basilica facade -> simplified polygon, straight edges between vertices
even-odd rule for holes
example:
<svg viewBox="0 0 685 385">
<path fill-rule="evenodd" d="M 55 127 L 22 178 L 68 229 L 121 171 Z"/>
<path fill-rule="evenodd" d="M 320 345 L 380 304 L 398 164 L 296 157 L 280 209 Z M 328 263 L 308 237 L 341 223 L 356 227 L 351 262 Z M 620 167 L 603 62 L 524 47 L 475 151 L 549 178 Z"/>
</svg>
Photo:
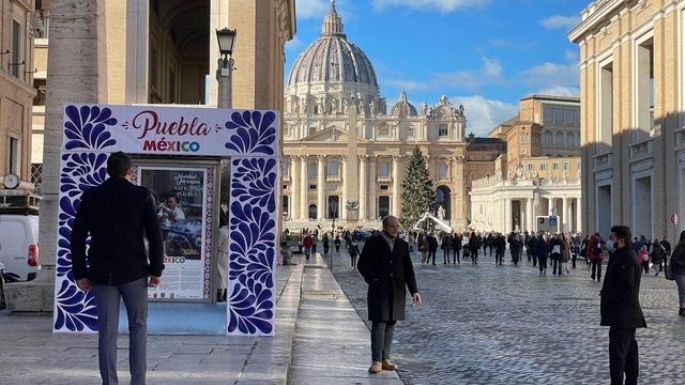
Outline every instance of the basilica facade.
<svg viewBox="0 0 685 385">
<path fill-rule="evenodd" d="M 417 108 L 409 102 L 405 92 L 389 107 L 380 93 L 373 65 L 361 49 L 350 41 L 344 33 L 343 24 L 333 2 L 323 24 L 320 37 L 301 53 L 294 64 L 285 89 L 282 176 L 282 212 L 288 228 L 338 225 L 346 227 L 379 227 L 381 217 L 388 215 L 401 216 L 401 187 L 413 148 L 418 146 L 423 154 L 437 193 L 436 212 L 444 212 L 443 218 L 456 230 L 467 228 L 470 215 L 468 192 L 471 181 L 493 173 L 495 160 L 506 144 L 500 139 L 466 137 L 466 118 L 463 106 L 455 106 L 445 96 L 431 105 L 425 103 Z"/>
</svg>

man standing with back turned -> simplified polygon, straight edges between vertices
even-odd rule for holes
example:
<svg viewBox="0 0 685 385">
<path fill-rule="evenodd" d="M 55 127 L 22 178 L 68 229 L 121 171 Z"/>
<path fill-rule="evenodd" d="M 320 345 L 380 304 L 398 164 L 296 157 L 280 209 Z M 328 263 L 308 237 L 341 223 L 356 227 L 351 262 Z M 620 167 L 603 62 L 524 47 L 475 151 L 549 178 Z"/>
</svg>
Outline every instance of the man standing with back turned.
<svg viewBox="0 0 685 385">
<path fill-rule="evenodd" d="M 636 385 L 639 374 L 638 346 L 635 337 L 636 328 L 644 328 L 646 324 L 639 301 L 639 293 L 641 276 L 640 263 L 631 243 L 631 232 L 627 226 L 613 226 L 606 246 L 611 254 L 601 292 L 601 326 L 610 326 L 609 335 L 609 350 L 611 385 L 624 385 L 625 374 L 625 385 Z"/>
<path fill-rule="evenodd" d="M 72 267 L 79 288 L 84 291 L 93 290 L 98 313 L 98 347 L 99 367 L 103 385 L 119 385 L 116 371 L 117 355 L 117 340 L 120 302 L 122 298 L 127 311 L 129 330 L 129 355 L 131 378 L 131 385 L 144 385 L 146 373 L 147 305 L 147 287 L 158 287 L 163 268 L 163 246 L 161 232 L 152 196 L 146 188 L 134 185 L 130 182 L 131 172 L 131 160 L 124 152 L 110 154 L 107 163 L 107 173 L 111 177 L 100 186 L 89 189 L 83 193 L 73 228 L 71 243 Z M 149 243 L 149 259 L 144 246 L 144 233 Z M 90 235 L 91 239 L 89 251 L 86 257 L 86 238 Z"/>
<path fill-rule="evenodd" d="M 369 369 L 369 373 L 378 373 L 382 370 L 397 370 L 398 366 L 390 360 L 391 346 L 396 321 L 405 319 L 406 288 L 408 288 L 415 304 L 421 304 L 421 298 L 416 285 L 415 276 L 407 242 L 398 237 L 400 224 L 398 218 L 391 216 L 383 218 L 383 230 L 381 234 L 368 238 L 364 246 L 357 266 L 359 271 L 365 280 L 369 284 L 367 302 L 369 319 L 372 323 L 371 338 L 372 364 Z"/>
</svg>

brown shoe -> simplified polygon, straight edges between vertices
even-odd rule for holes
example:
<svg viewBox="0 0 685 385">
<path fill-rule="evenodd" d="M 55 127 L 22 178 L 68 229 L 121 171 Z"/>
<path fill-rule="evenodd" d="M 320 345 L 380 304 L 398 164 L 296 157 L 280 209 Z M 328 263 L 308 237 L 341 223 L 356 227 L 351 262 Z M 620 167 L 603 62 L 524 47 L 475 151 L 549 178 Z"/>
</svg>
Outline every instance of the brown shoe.
<svg viewBox="0 0 685 385">
<path fill-rule="evenodd" d="M 374 374 L 380 373 L 382 369 L 382 363 L 379 361 L 372 361 L 372 363 L 368 370 L 369 373 Z"/>
<path fill-rule="evenodd" d="M 397 370 L 400 368 L 392 361 L 387 359 L 382 361 L 382 369 L 385 370 L 392 371 Z"/>
</svg>

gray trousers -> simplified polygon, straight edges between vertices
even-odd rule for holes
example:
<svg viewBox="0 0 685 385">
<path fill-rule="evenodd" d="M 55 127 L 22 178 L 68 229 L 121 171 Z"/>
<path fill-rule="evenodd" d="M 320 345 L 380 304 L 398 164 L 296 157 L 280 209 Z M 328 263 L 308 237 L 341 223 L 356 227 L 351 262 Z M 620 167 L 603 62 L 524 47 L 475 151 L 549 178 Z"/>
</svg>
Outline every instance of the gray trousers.
<svg viewBox="0 0 685 385">
<path fill-rule="evenodd" d="M 117 368 L 117 344 L 120 304 L 122 297 L 126 308 L 129 328 L 129 359 L 131 378 L 131 385 L 144 385 L 146 374 L 146 352 L 148 304 L 147 299 L 147 276 L 136 281 L 115 285 L 93 285 L 94 295 L 97 307 L 98 321 L 98 347 L 99 367 L 103 385 L 118 385 Z"/>
<path fill-rule="evenodd" d="M 381 361 L 386 359 L 390 359 L 392 339 L 393 337 L 396 321 L 388 321 L 380 322 L 372 321 L 371 339 L 372 361 Z"/>
<path fill-rule="evenodd" d="M 676 284 L 677 284 L 679 297 L 680 308 L 685 308 L 685 275 L 679 274 L 675 274 L 674 276 Z"/>
</svg>

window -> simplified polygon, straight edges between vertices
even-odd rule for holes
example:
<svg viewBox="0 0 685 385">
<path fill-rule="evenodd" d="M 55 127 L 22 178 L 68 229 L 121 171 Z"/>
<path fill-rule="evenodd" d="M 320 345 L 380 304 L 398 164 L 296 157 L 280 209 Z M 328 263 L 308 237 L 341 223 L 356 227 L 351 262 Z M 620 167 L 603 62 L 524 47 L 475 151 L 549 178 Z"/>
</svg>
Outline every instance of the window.
<svg viewBox="0 0 685 385">
<path fill-rule="evenodd" d="M 387 185 L 380 185 L 380 190 L 388 190 L 389 188 L 389 186 Z"/>
<path fill-rule="evenodd" d="M 637 129 L 635 133 L 634 140 L 638 141 L 648 138 L 653 128 L 652 115 L 655 104 L 654 83 L 654 45 L 653 38 L 648 39 L 637 46 L 637 62 L 635 67 L 637 84 L 636 85 L 637 89 L 635 109 L 637 113 Z"/>
<path fill-rule="evenodd" d="M 562 109 L 554 109 L 554 124 L 557 125 L 563 125 L 564 121 L 564 110 Z"/>
<path fill-rule="evenodd" d="M 529 171 L 533 171 L 534 170 L 534 166 L 531 162 L 529 165 L 528 163 L 528 169 Z"/>
<path fill-rule="evenodd" d="M 553 170 L 556 171 L 559 169 L 559 164 L 557 163 L 553 163 Z"/>
<path fill-rule="evenodd" d="M 564 162 L 563 165 L 563 170 L 566 171 L 569 169 L 569 164 L 568 162 Z"/>
<path fill-rule="evenodd" d="M 543 135 L 543 145 L 546 146 L 552 146 L 553 142 L 553 136 L 552 132 L 548 131 L 545 131 Z"/>
<path fill-rule="evenodd" d="M 390 210 L 390 198 L 387 196 L 380 196 L 378 199 L 378 203 L 379 217 L 383 218 L 389 215 L 390 213 L 389 208 Z"/>
<path fill-rule="evenodd" d="M 291 162 L 289 158 L 285 158 L 281 163 L 281 166 L 282 176 L 286 177 L 289 176 L 290 166 L 291 166 Z"/>
<path fill-rule="evenodd" d="M 309 187 L 310 190 L 315 190 L 317 189 L 317 185 L 315 184 L 310 184 Z"/>
<path fill-rule="evenodd" d="M 407 128 L 407 137 L 412 138 L 415 136 L 415 132 L 414 127 L 410 127 L 412 126 L 408 127 Z"/>
<path fill-rule="evenodd" d="M 390 136 L 390 129 L 387 125 L 383 124 L 381 125 L 379 125 L 377 129 L 377 135 L 381 137 L 385 137 Z"/>
<path fill-rule="evenodd" d="M 381 177 L 390 177 L 390 161 L 387 159 L 380 159 L 378 163 L 378 176 Z"/>
<path fill-rule="evenodd" d="M 439 127 L 438 136 L 441 137 L 447 137 L 448 135 L 448 125 L 446 124 L 440 124 Z"/>
<path fill-rule="evenodd" d="M 36 96 L 34 97 L 33 104 L 35 106 L 45 106 L 46 102 L 46 79 L 34 79 L 34 88 L 36 91 Z"/>
<path fill-rule="evenodd" d="M 328 199 L 328 219 L 338 219 L 339 217 L 339 197 L 337 196 L 329 196 Z"/>
<path fill-rule="evenodd" d="M 572 132 L 568 132 L 566 135 L 566 146 L 567 148 L 571 147 L 575 147 L 577 146 L 576 143 L 575 134 Z"/>
<path fill-rule="evenodd" d="M 546 169 L 546 164 L 542 163 L 539 166 L 539 170 L 541 171 L 545 171 Z"/>
<path fill-rule="evenodd" d="M 19 78 L 23 78 L 23 69 L 21 68 L 22 64 L 22 44 L 21 25 L 17 20 L 12 20 L 11 41 L 11 62 L 9 63 L 10 71 L 12 75 Z"/>
<path fill-rule="evenodd" d="M 311 219 L 316 219 L 317 217 L 317 207 L 315 204 L 311 204 L 308 208 L 308 218 Z"/>
<path fill-rule="evenodd" d="M 442 161 L 439 163 L 438 174 L 439 179 L 447 179 L 449 175 L 449 165 L 447 161 Z"/>
<path fill-rule="evenodd" d="M 289 196 L 285 195 L 283 195 L 282 198 L 282 212 L 283 216 L 287 218 L 289 214 Z"/>
<path fill-rule="evenodd" d="M 613 113 L 613 63 L 609 63 L 601 68 L 600 73 L 599 118 L 599 123 L 598 136 L 599 142 L 606 144 L 611 144 L 612 140 L 612 135 L 613 121 L 612 117 Z"/>
<path fill-rule="evenodd" d="M 554 110 L 554 108 L 549 107 L 545 108 L 544 107 L 543 120 L 543 124 L 545 125 L 549 125 L 553 124 Z"/>
<path fill-rule="evenodd" d="M 309 162 L 308 165 L 308 177 L 311 178 L 317 178 L 318 172 L 318 166 L 317 162 Z"/>
<path fill-rule="evenodd" d="M 564 146 L 564 133 L 562 132 L 556 132 L 555 136 L 555 140 L 554 147 L 559 148 L 565 147 Z"/>
<path fill-rule="evenodd" d="M 15 174 L 19 176 L 19 139 L 12 137 L 8 137 L 7 142 L 7 157 L 6 161 L 7 167 L 6 172 Z"/>
<path fill-rule="evenodd" d="M 327 169 L 327 176 L 330 177 L 338 177 L 340 174 L 340 159 L 338 158 L 331 158 L 328 160 Z"/>
</svg>

